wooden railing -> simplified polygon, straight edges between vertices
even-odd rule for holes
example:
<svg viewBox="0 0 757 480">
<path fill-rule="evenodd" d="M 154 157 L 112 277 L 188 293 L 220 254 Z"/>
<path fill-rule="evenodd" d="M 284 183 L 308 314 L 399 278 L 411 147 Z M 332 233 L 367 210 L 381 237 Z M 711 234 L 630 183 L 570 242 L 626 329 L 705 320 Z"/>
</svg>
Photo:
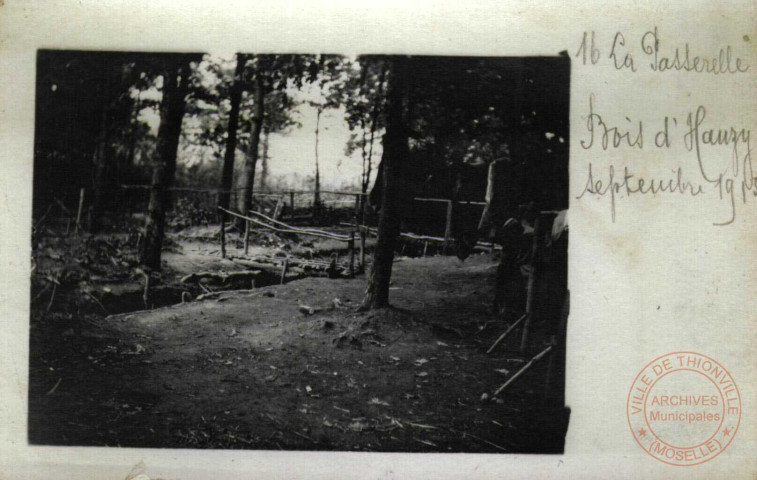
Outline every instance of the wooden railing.
<svg viewBox="0 0 757 480">
<path fill-rule="evenodd" d="M 349 270 L 350 276 L 354 275 L 355 267 L 355 244 L 356 230 L 351 231 L 349 235 L 344 235 L 319 229 L 311 228 L 303 228 L 295 227 L 269 217 L 259 212 L 250 211 L 250 213 L 259 217 L 259 218 L 254 218 L 231 211 L 221 207 L 217 207 L 221 214 L 221 252 L 222 258 L 226 258 L 226 216 L 229 215 L 244 220 L 245 224 L 244 245 L 245 256 L 249 250 L 249 239 L 250 225 L 254 224 L 267 229 L 281 233 L 285 233 L 316 237 L 339 241 L 347 243 L 349 255 Z M 360 266 L 364 268 L 365 262 L 365 251 L 366 229 L 359 228 L 360 242 Z M 267 222 L 260 220 L 260 217 L 268 221 Z"/>
</svg>

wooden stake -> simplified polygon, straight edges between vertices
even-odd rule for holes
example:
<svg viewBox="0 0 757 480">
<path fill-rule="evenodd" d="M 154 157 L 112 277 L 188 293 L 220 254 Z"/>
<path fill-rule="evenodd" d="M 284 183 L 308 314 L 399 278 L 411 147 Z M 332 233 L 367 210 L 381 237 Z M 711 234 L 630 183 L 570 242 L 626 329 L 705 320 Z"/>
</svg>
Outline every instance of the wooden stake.
<svg viewBox="0 0 757 480">
<path fill-rule="evenodd" d="M 248 254 L 249 246 L 250 223 L 250 222 L 246 220 L 245 223 L 244 244 L 244 254 L 246 255 Z"/>
<path fill-rule="evenodd" d="M 552 348 L 551 344 L 544 350 L 538 354 L 534 357 L 516 373 L 494 392 L 493 397 L 496 396 L 506 388 L 510 384 L 528 369 L 537 361 L 549 352 Z"/>
<path fill-rule="evenodd" d="M 290 208 L 293 216 L 294 208 L 294 192 L 292 191 L 289 192 L 290 202 Z"/>
<path fill-rule="evenodd" d="M 528 313 L 523 315 L 511 325 L 507 329 L 491 346 L 486 353 L 491 353 L 496 346 L 518 325 L 521 321 L 527 317 Z"/>
<path fill-rule="evenodd" d="M 447 200 L 446 222 L 445 226 L 444 241 L 443 250 L 446 255 L 448 251 L 452 233 L 452 224 L 453 208 L 453 204 L 452 200 Z"/>
<path fill-rule="evenodd" d="M 225 232 L 225 224 L 226 216 L 225 212 L 222 212 L 221 219 L 221 233 L 220 237 L 221 247 L 221 254 L 222 258 L 226 258 Z"/>
<path fill-rule="evenodd" d="M 281 276 L 280 280 L 280 284 L 284 284 L 285 278 L 287 272 L 288 264 L 288 257 L 286 257 L 283 262 Z"/>
<path fill-rule="evenodd" d="M 426 256 L 428 244 L 428 240 L 424 241 L 423 256 L 424 257 Z"/>
<path fill-rule="evenodd" d="M 354 276 L 355 249 L 355 232 L 351 230 L 350 234 L 350 238 L 348 244 L 349 253 L 350 257 L 349 264 L 349 273 L 350 277 Z"/>
<path fill-rule="evenodd" d="M 536 217 L 534 224 L 532 252 L 531 270 L 528 277 L 527 290 L 526 311 L 527 315 L 522 332 L 520 351 L 525 352 L 527 345 L 530 326 L 533 316 L 533 306 L 535 294 L 536 276 L 538 268 L 539 258 L 538 259 L 541 233 L 541 223 L 539 217 Z"/>
<path fill-rule="evenodd" d="M 85 195 L 85 189 L 81 187 L 80 191 L 80 195 L 75 225 L 74 234 L 77 234 L 80 227 L 81 221 L 81 217 L 84 203 Z"/>
<path fill-rule="evenodd" d="M 53 304 L 57 287 L 57 283 L 54 283 L 52 293 L 48 304 L 46 308 L 46 313 L 49 312 Z"/>
<path fill-rule="evenodd" d="M 142 272 L 144 277 L 145 283 L 143 293 L 143 299 L 144 305 L 146 309 L 149 309 L 148 302 L 149 304 L 149 295 L 150 281 L 150 277 L 148 273 L 144 272 Z"/>
<path fill-rule="evenodd" d="M 280 197 L 277 202 L 273 213 L 272 217 L 274 220 L 278 220 L 280 215 L 283 204 L 283 197 Z"/>
<path fill-rule="evenodd" d="M 360 264 L 361 268 L 364 268 L 365 264 L 365 257 L 366 237 L 366 233 L 365 231 L 362 227 L 360 230 Z"/>
</svg>

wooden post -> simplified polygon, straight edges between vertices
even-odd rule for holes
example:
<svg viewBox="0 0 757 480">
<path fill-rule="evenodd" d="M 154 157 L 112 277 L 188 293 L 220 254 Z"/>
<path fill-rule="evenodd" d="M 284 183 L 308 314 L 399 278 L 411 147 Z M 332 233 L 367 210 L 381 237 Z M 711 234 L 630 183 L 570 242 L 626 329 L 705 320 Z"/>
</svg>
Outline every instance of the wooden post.
<svg viewBox="0 0 757 480">
<path fill-rule="evenodd" d="M 349 273 L 350 277 L 354 276 L 354 272 L 355 250 L 355 232 L 351 230 L 350 235 L 350 239 L 348 243 L 349 252 L 350 256 L 349 265 Z"/>
<path fill-rule="evenodd" d="M 364 228 L 360 226 L 360 265 L 364 270 L 365 264 L 365 257 L 366 237 L 366 232 Z"/>
<path fill-rule="evenodd" d="M 290 201 L 290 208 L 292 212 L 292 216 L 293 215 L 294 209 L 294 191 L 290 191 L 289 193 Z"/>
<path fill-rule="evenodd" d="M 553 404 L 560 407 L 564 405 L 565 398 L 564 393 L 565 371 L 565 344 L 566 340 L 565 336 L 570 307 L 570 294 L 566 289 L 560 316 L 560 320 L 555 333 L 552 337 L 552 342 L 553 350 L 550 356 L 545 385 L 545 398 L 548 405 Z"/>
<path fill-rule="evenodd" d="M 360 203 L 360 223 L 368 228 L 367 224 L 368 214 L 368 195 L 360 195 L 361 198 Z"/>
<path fill-rule="evenodd" d="M 247 220 L 245 220 L 245 224 L 244 243 L 244 254 L 246 255 L 248 254 L 249 246 L 250 223 L 248 220 Z"/>
<path fill-rule="evenodd" d="M 225 232 L 225 224 L 226 216 L 225 212 L 222 211 L 221 216 L 221 233 L 220 237 L 221 247 L 221 254 L 222 258 L 226 258 Z"/>
<path fill-rule="evenodd" d="M 81 187 L 80 191 L 80 195 L 75 225 L 74 234 L 77 234 L 80 227 L 81 220 L 81 216 L 84 202 L 85 194 L 85 189 Z"/>
<path fill-rule="evenodd" d="M 282 270 L 280 280 L 280 284 L 284 284 L 288 266 L 288 257 L 285 257 L 282 267 Z"/>
<path fill-rule="evenodd" d="M 527 286 L 526 312 L 527 316 L 524 323 L 522 334 L 520 349 L 521 353 L 525 351 L 528 343 L 528 338 L 530 326 L 534 316 L 533 307 L 535 294 L 536 276 L 539 263 L 539 252 L 541 232 L 541 224 L 540 219 L 537 215 L 534 225 L 532 248 L 532 253 L 531 270 L 529 274 Z"/>
<path fill-rule="evenodd" d="M 143 291 L 143 295 L 142 297 L 145 308 L 145 309 L 149 309 L 149 301 L 150 281 L 150 277 L 148 273 L 143 271 L 142 272 L 142 273 L 144 277 L 145 283 Z"/>
<path fill-rule="evenodd" d="M 427 252 L 428 243 L 427 239 L 426 241 L 424 241 L 423 255 L 421 256 L 425 257 Z"/>
<path fill-rule="evenodd" d="M 547 371 L 545 376 L 544 385 L 544 399 L 548 398 L 550 394 L 550 386 L 552 382 L 553 371 L 554 367 L 554 358 L 555 356 L 553 351 L 553 354 L 549 356 L 547 367 Z M 557 344 L 556 337 L 553 335 L 550 339 L 550 345 L 554 348 Z"/>
<path fill-rule="evenodd" d="M 279 197 L 276 204 L 272 217 L 274 220 L 278 220 L 283 206 L 284 200 L 283 202 L 283 197 Z"/>
<path fill-rule="evenodd" d="M 359 225 L 361 223 L 360 219 L 360 215 L 361 201 L 360 202 L 361 195 L 359 194 L 355 194 L 355 223 Z"/>
<path fill-rule="evenodd" d="M 447 201 L 446 221 L 445 225 L 444 242 L 443 248 L 444 254 L 447 254 L 450 244 L 452 232 L 453 203 L 452 199 Z"/>
</svg>

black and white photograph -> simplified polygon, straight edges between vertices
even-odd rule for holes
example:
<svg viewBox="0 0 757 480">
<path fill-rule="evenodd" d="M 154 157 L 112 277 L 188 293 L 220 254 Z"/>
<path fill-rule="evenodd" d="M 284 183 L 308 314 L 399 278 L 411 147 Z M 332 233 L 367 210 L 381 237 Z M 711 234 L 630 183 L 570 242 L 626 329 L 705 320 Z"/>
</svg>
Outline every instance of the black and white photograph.
<svg viewBox="0 0 757 480">
<path fill-rule="evenodd" d="M 157 448 L 442 453 L 563 454 L 571 413 L 565 402 L 566 332 L 569 327 L 568 250 L 568 176 L 571 58 L 565 51 L 549 56 L 462 56 L 148 52 L 40 49 L 36 53 L 27 434 L 29 445 Z"/>
</svg>

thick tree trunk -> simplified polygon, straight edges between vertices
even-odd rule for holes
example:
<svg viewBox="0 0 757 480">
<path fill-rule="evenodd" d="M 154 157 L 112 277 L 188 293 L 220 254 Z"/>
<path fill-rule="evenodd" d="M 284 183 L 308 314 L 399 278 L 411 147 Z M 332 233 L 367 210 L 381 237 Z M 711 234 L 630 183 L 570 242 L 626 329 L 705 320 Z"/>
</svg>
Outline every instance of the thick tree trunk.
<svg viewBox="0 0 757 480">
<path fill-rule="evenodd" d="M 381 103 L 386 75 L 386 68 L 383 64 L 381 67 L 381 73 L 378 80 L 377 95 L 374 100 L 371 118 L 370 136 L 368 141 L 369 145 L 369 150 L 367 158 L 367 166 L 363 193 L 366 193 L 369 185 L 372 171 L 373 159 L 373 151 L 375 135 L 379 116 L 381 112 Z M 378 173 L 377 180 L 381 174 L 381 170 Z"/>
<path fill-rule="evenodd" d="M 258 152 L 264 116 L 264 107 L 265 93 L 262 79 L 258 78 L 255 82 L 254 91 L 254 96 L 253 115 L 250 128 L 250 138 L 243 171 L 243 184 L 238 201 L 237 209 L 245 216 L 251 208 L 252 202 L 252 196 L 254 185 L 256 164 L 258 159 Z"/>
<path fill-rule="evenodd" d="M 184 57 L 178 56 L 164 59 L 163 74 L 164 81 L 160 111 L 160 122 L 157 146 L 153 163 L 153 172 L 147 218 L 145 228 L 145 239 L 140 250 L 140 263 L 153 270 L 161 270 L 161 252 L 164 233 L 166 212 L 170 205 L 170 188 L 173 184 L 176 165 L 177 151 L 184 112 L 189 72 L 189 60 Z"/>
<path fill-rule="evenodd" d="M 392 61 L 392 73 L 387 92 L 388 107 L 384 139 L 381 172 L 383 176 L 381 210 L 379 221 L 377 242 L 371 274 L 361 307 L 363 309 L 383 308 L 389 306 L 389 291 L 396 240 L 400 230 L 401 213 L 406 193 L 402 191 L 401 179 L 404 165 L 408 160 L 408 135 L 406 121 L 408 91 L 406 65 L 406 58 L 396 57 Z"/>
<path fill-rule="evenodd" d="M 140 90 L 133 106 L 132 117 L 130 121 L 130 129 L 129 152 L 123 167 L 123 174 L 130 168 L 133 167 L 135 160 L 137 148 L 139 120 L 139 113 L 141 109 L 141 90 Z"/>
<path fill-rule="evenodd" d="M 221 192 L 219 196 L 219 206 L 229 210 L 230 204 L 230 190 L 232 189 L 234 164 L 237 141 L 237 135 L 241 100 L 243 92 L 243 74 L 247 58 L 245 55 L 237 54 L 237 63 L 235 71 L 234 81 L 230 93 L 230 98 L 231 108 L 228 127 L 228 134 L 222 172 L 221 188 Z"/>
</svg>

